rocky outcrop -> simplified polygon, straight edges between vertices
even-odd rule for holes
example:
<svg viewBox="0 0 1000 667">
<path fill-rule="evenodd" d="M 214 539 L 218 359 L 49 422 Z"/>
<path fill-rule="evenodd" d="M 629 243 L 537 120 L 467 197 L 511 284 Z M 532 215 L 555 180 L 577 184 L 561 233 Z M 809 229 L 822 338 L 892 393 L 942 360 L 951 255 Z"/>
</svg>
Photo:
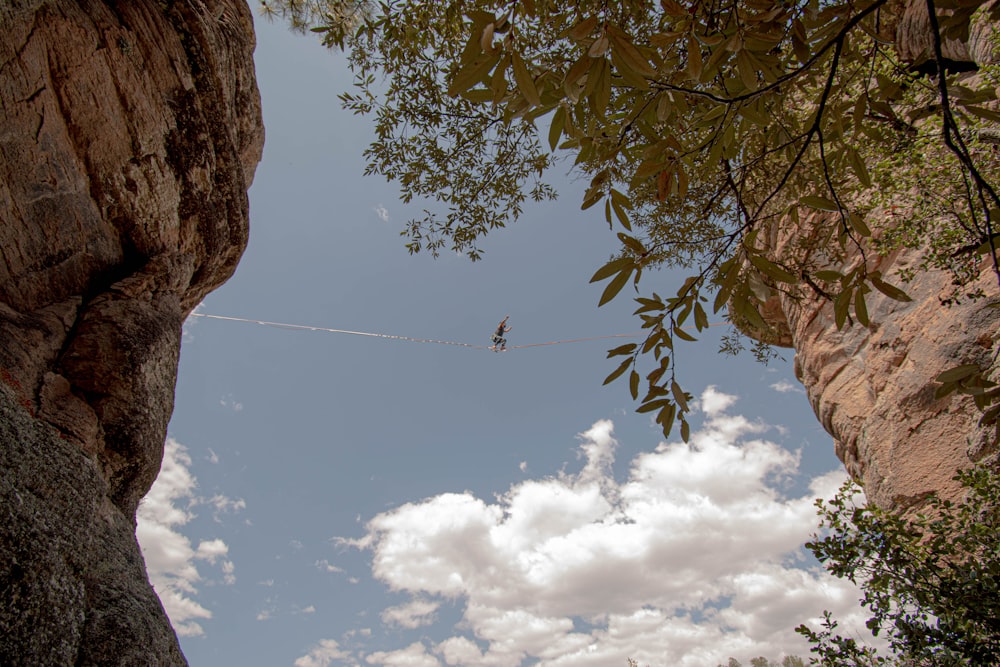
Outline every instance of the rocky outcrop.
<svg viewBox="0 0 1000 667">
<path fill-rule="evenodd" d="M 6 0 L 0 10 L 0 364 L 0 664 L 169 665 L 185 663 L 174 634 L 148 581 L 134 534 L 136 506 L 157 475 L 172 404 L 182 321 L 194 306 L 232 273 L 247 241 L 247 190 L 262 150 L 263 134 L 252 57 L 254 44 L 251 18 L 245 0 Z"/>
<path fill-rule="evenodd" d="M 935 397 L 937 375 L 948 369 L 974 363 L 987 367 L 1000 341 L 996 308 L 990 306 L 1000 291 L 991 263 L 984 262 L 977 280 L 973 280 L 966 292 L 980 288 L 988 298 L 944 305 L 955 293 L 950 272 L 921 269 L 922 251 L 909 249 L 886 256 L 852 245 L 847 257 L 830 266 L 808 259 L 815 269 L 831 268 L 847 272 L 865 262 L 868 272 L 878 271 L 893 283 L 900 284 L 898 273 L 912 267 L 914 279 L 902 286 L 913 301 L 896 301 L 874 290 L 865 297 L 870 327 L 855 321 L 845 329 L 836 327 L 833 302 L 809 287 L 774 294 L 761 310 L 769 331 L 744 330 L 751 336 L 795 349 L 795 370 L 821 423 L 834 439 L 837 454 L 854 478 L 861 481 L 870 500 L 884 507 L 909 508 L 933 491 L 953 499 L 961 490 L 953 478 L 958 469 L 996 457 L 993 427 L 979 427 L 980 413 L 968 396 Z M 883 27 L 902 57 L 921 67 L 932 54 L 925 0 L 911 0 L 887 4 Z M 945 59 L 965 70 L 997 61 L 990 41 L 996 33 L 998 1 L 994 0 L 978 7 L 962 40 L 952 36 L 942 44 Z M 775 259 L 799 256 L 815 230 L 830 229 L 833 214 L 801 211 L 798 224 L 776 224 L 768 244 Z M 869 220 L 877 235 L 877 220 Z"/>
<path fill-rule="evenodd" d="M 966 395 L 935 398 L 935 377 L 943 371 L 963 364 L 988 362 L 997 342 L 997 312 L 984 299 L 945 306 L 941 302 L 952 294 L 951 276 L 942 271 L 917 271 L 914 281 L 903 286 L 913 301 L 903 303 L 874 291 L 865 296 L 871 326 L 866 327 L 857 322 L 838 330 L 831 301 L 806 290 L 774 296 L 764 312 L 768 324 L 785 335 L 795 349 L 795 370 L 823 427 L 834 437 L 836 452 L 852 476 L 862 482 L 869 499 L 884 507 L 909 507 L 933 491 L 952 498 L 960 491 L 953 477 L 958 469 L 995 455 L 991 427 L 978 427 L 980 413 Z M 881 258 L 870 254 L 868 269 L 888 275 L 919 261 L 920 253 L 912 251 Z M 997 278 L 986 266 L 977 283 L 989 294 L 997 294 Z"/>
</svg>

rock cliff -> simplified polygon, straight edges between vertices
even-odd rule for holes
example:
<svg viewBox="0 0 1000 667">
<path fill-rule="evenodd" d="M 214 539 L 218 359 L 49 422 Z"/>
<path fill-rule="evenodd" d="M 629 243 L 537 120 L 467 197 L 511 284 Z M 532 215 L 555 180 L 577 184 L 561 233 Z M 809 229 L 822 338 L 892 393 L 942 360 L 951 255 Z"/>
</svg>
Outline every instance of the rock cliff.
<svg viewBox="0 0 1000 667">
<path fill-rule="evenodd" d="M 252 60 L 253 28 L 245 0 L 5 0 L 0 6 L 0 480 L 0 665 L 184 665 L 177 640 L 148 581 L 134 534 L 135 509 L 157 474 L 172 403 L 182 321 L 203 296 L 230 277 L 247 241 L 247 190 L 261 154 L 263 134 Z M 915 300 L 906 304 L 875 295 L 868 301 L 872 326 L 837 330 L 830 303 L 806 293 L 776 296 L 766 309 L 775 340 L 796 348 L 796 370 L 821 421 L 837 442 L 837 454 L 880 504 L 908 504 L 932 489 L 950 490 L 955 467 L 996 454 L 968 401 L 936 398 L 929 380 L 946 367 L 986 360 L 996 345 L 996 313 L 980 301 L 942 309 L 940 299 L 951 289 L 946 275 L 927 271 L 906 289 Z M 894 2 L 885 22 L 901 52 L 920 59 L 927 22 L 916 3 Z M 991 57 L 990 27 L 976 24 L 967 39 L 945 45 L 953 61 L 981 62 Z M 919 260 L 916 252 L 869 260 L 885 274 Z M 979 281 L 996 294 L 995 279 L 987 270 Z"/>
<path fill-rule="evenodd" d="M 940 271 L 927 271 L 904 286 L 912 302 L 898 302 L 873 291 L 866 298 L 871 326 L 856 323 L 844 329 L 836 328 L 832 302 L 803 291 L 775 296 L 763 313 L 767 321 L 795 352 L 795 370 L 823 427 L 834 437 L 836 452 L 852 476 L 862 482 L 868 499 L 884 507 L 908 507 L 933 491 L 952 498 L 961 490 L 952 479 L 957 470 L 996 455 L 991 428 L 978 427 L 980 414 L 968 397 L 953 395 L 936 400 L 934 378 L 943 371 L 963 364 L 988 362 L 997 341 L 997 312 L 982 299 L 944 307 L 941 302 L 952 293 L 951 277 Z M 885 257 L 869 256 L 869 270 L 881 270 L 885 276 L 919 261 L 920 253 L 913 251 Z M 987 267 L 977 282 L 989 294 L 997 294 L 996 276 Z"/>
<path fill-rule="evenodd" d="M 0 353 L 0 665 L 184 665 L 175 635 L 148 581 L 134 534 L 136 506 L 157 475 L 172 406 L 182 321 L 202 297 L 230 277 L 247 242 L 247 191 L 262 150 L 263 133 L 252 59 L 253 25 L 245 0 L 6 0 L 0 6 Z"/>
<path fill-rule="evenodd" d="M 989 298 L 944 306 L 953 291 L 952 276 L 944 271 L 916 269 L 914 281 L 903 285 L 912 302 L 898 302 L 874 291 L 866 298 L 871 327 L 856 323 L 840 331 L 835 325 L 833 303 L 808 288 L 773 296 L 761 313 L 773 330 L 747 334 L 795 349 L 795 369 L 824 428 L 834 437 L 837 454 L 853 477 L 862 481 L 868 498 L 884 507 L 908 507 L 933 491 L 952 498 L 961 490 L 952 478 L 958 469 L 997 456 L 991 429 L 977 426 L 981 414 L 965 395 L 936 399 L 933 379 L 944 370 L 968 363 L 987 364 L 1000 341 L 996 308 L 990 306 L 1000 292 L 992 266 L 987 262 L 970 288 L 980 287 Z M 884 27 L 902 57 L 918 66 L 928 58 L 928 23 L 925 0 L 892 3 Z M 985 4 L 973 18 L 965 40 L 949 39 L 943 43 L 944 58 L 972 69 L 997 61 L 990 41 L 997 25 L 992 15 L 996 0 Z M 866 260 L 868 272 L 877 270 L 899 285 L 898 271 L 921 265 L 921 250 L 903 250 L 882 258 L 870 251 L 863 254 L 855 251 L 843 264 L 828 268 L 849 269 Z M 813 230 L 829 226 L 821 218 L 832 214 L 802 213 L 802 223 L 779 225 L 770 244 L 774 255 L 780 258 Z"/>
</svg>

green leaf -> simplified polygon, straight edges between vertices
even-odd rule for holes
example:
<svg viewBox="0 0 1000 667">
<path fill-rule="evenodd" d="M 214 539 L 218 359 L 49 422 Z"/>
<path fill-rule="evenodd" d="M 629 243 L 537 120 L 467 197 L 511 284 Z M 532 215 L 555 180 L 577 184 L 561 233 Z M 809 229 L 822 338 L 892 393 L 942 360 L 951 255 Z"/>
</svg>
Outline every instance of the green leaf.
<svg viewBox="0 0 1000 667">
<path fill-rule="evenodd" d="M 835 322 L 837 329 L 842 329 L 847 321 L 849 309 L 851 303 L 853 290 L 849 288 L 845 288 L 834 300 L 834 306 Z"/>
<path fill-rule="evenodd" d="M 696 302 L 694 309 L 695 324 L 699 331 L 706 329 L 710 326 L 707 315 L 700 303 Z"/>
<path fill-rule="evenodd" d="M 520 54 L 515 51 L 511 54 L 514 77 L 520 92 L 525 98 L 530 106 L 536 106 L 541 105 L 541 100 L 536 85 L 523 60 Z"/>
<path fill-rule="evenodd" d="M 591 76 L 596 76 L 596 81 L 594 91 L 590 98 L 591 108 L 596 115 L 602 118 L 604 117 L 611 98 L 611 82 L 610 63 L 604 58 L 599 58 L 595 60 L 595 66 L 591 70 Z"/>
<path fill-rule="evenodd" d="M 668 399 L 657 399 L 643 403 L 640 407 L 636 409 L 636 413 L 646 413 L 661 409 L 671 403 Z"/>
<path fill-rule="evenodd" d="M 609 283 L 603 292 L 598 305 L 602 306 L 612 300 L 621 290 L 627 283 L 632 271 L 632 267 L 629 267 L 616 275 Z"/>
<path fill-rule="evenodd" d="M 493 97 L 493 93 L 489 89 L 477 88 L 462 92 L 461 97 L 470 101 L 476 104 L 481 104 L 492 101 Z"/>
<path fill-rule="evenodd" d="M 958 382 L 980 372 L 980 366 L 977 364 L 967 364 L 955 367 L 942 372 L 935 379 L 937 382 L 944 383 Z"/>
<path fill-rule="evenodd" d="M 675 402 L 679 406 L 682 411 L 687 412 L 689 411 L 686 396 L 679 384 L 675 381 L 671 381 L 671 392 Z"/>
<path fill-rule="evenodd" d="M 994 123 L 1000 123 L 1000 113 L 983 107 L 971 105 L 964 105 L 963 108 L 971 114 Z"/>
<path fill-rule="evenodd" d="M 846 216 L 849 223 L 854 230 L 861 236 L 866 238 L 872 235 L 870 228 L 868 227 L 863 218 L 859 213 L 848 213 Z"/>
<path fill-rule="evenodd" d="M 636 254 L 641 256 L 646 254 L 646 250 L 640 241 L 629 235 L 619 232 L 617 235 L 622 244 L 626 246 L 630 250 Z"/>
<path fill-rule="evenodd" d="M 739 265 L 734 258 L 730 258 L 720 268 L 725 267 L 721 274 L 720 288 L 716 295 L 713 305 L 713 312 L 718 313 L 727 303 L 739 277 L 740 269 Z"/>
<path fill-rule="evenodd" d="M 623 374 L 633 363 L 633 359 L 631 357 L 622 361 L 620 365 L 604 380 L 603 384 L 606 385 L 612 382 Z"/>
<path fill-rule="evenodd" d="M 632 71 L 643 78 L 656 76 L 656 71 L 636 46 L 629 41 L 625 33 L 613 26 L 609 26 L 608 34 L 613 46 L 612 53 L 618 52 L 622 62 Z"/>
<path fill-rule="evenodd" d="M 852 147 L 847 147 L 847 155 L 853 171 L 861 184 L 865 187 L 871 187 L 871 179 L 869 173 L 865 164 L 857 150 Z"/>
<path fill-rule="evenodd" d="M 637 343 L 630 343 L 612 349 L 607 352 L 607 358 L 611 358 L 615 356 L 629 355 L 634 352 L 638 345 Z"/>
<path fill-rule="evenodd" d="M 463 67 L 457 72 L 448 89 L 448 95 L 454 97 L 466 91 L 484 79 L 485 75 L 498 63 L 503 52 L 499 49 L 494 53 L 481 55 Z"/>
<path fill-rule="evenodd" d="M 640 379 L 640 375 L 633 369 L 630 374 L 629 385 L 630 383 L 630 392 L 633 400 L 638 400 L 638 392 Z"/>
<path fill-rule="evenodd" d="M 799 201 L 802 205 L 815 209 L 836 212 L 840 210 L 840 208 L 837 203 L 825 197 L 814 195 L 808 195 L 800 198 Z"/>
<path fill-rule="evenodd" d="M 630 268 L 634 265 L 633 259 L 628 257 L 624 257 L 611 260 L 595 272 L 589 282 L 592 283 L 605 279 L 615 274 Z"/>
<path fill-rule="evenodd" d="M 687 41 L 687 66 L 686 70 L 689 79 L 693 81 L 697 81 L 701 78 L 703 64 L 700 46 L 692 34 Z"/>
<path fill-rule="evenodd" d="M 670 402 L 662 408 L 657 416 L 656 421 L 661 424 L 664 435 L 668 436 L 672 429 L 676 414 L 676 406 Z"/>
<path fill-rule="evenodd" d="M 548 138 L 550 149 L 553 153 L 557 148 L 565 126 L 567 113 L 565 107 L 561 105 L 557 107 L 552 119 L 549 130 Z"/>
<path fill-rule="evenodd" d="M 673 329 L 674 334 L 681 339 L 690 342 L 694 342 L 698 340 L 690 334 L 686 332 L 684 328 L 678 326 Z"/>
<path fill-rule="evenodd" d="M 631 231 L 632 227 L 628 215 L 626 206 L 620 201 L 620 197 L 616 197 L 617 191 L 612 189 L 611 205 L 618 220 L 625 229 Z M 628 203 L 628 208 L 631 208 L 631 204 L 626 198 L 625 202 Z"/>
<path fill-rule="evenodd" d="M 869 275 L 869 280 L 875 288 L 890 298 L 897 301 L 904 302 L 909 302 L 913 299 L 903 291 L 896 287 L 884 282 L 876 272 Z"/>
<path fill-rule="evenodd" d="M 869 318 L 864 296 L 864 289 L 857 289 L 854 296 L 855 313 L 860 324 L 866 327 L 870 326 Z"/>
<path fill-rule="evenodd" d="M 593 15 L 580 21 L 568 32 L 568 36 L 577 41 L 582 41 L 591 35 L 598 24 L 599 20 L 598 15 Z"/>
<path fill-rule="evenodd" d="M 753 253 L 749 253 L 748 256 L 753 266 L 772 279 L 782 282 L 794 284 L 799 282 L 798 277 L 772 262 L 763 256 Z"/>
</svg>

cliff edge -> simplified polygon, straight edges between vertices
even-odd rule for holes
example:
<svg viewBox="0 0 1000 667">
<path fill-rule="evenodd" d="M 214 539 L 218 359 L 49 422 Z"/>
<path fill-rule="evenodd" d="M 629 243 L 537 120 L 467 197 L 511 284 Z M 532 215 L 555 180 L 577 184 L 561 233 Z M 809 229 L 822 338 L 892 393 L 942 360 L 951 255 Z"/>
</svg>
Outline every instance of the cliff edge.
<svg viewBox="0 0 1000 667">
<path fill-rule="evenodd" d="M 172 405 L 182 322 L 197 302 L 231 275 L 248 241 L 247 191 L 262 150 L 263 132 L 253 64 L 254 32 L 245 0 L 9 0 L 0 5 L 0 336 L 0 645 L 0 664 L 153 665 L 186 664 L 168 620 L 149 584 L 134 533 L 136 507 L 157 476 Z"/>
</svg>

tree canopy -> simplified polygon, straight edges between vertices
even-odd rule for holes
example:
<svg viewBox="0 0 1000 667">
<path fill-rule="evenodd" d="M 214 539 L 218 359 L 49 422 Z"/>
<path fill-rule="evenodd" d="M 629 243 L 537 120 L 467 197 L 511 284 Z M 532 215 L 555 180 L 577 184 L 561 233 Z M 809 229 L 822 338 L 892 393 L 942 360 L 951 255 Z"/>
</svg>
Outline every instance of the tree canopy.
<svg viewBox="0 0 1000 667">
<path fill-rule="evenodd" d="M 907 274 L 887 276 L 872 268 L 867 256 L 915 246 L 925 250 L 924 266 L 947 270 L 954 276 L 954 299 L 996 297 L 967 287 L 990 264 L 1000 284 L 994 225 L 1000 214 L 995 101 L 1000 72 L 991 65 L 974 72 L 944 55 L 948 38 L 965 39 L 974 22 L 993 20 L 981 0 L 926 0 L 926 50 L 912 62 L 903 62 L 893 43 L 902 3 L 885 0 L 658 0 L 441 0 L 265 0 L 262 10 L 318 34 L 329 47 L 343 49 L 355 77 L 354 89 L 340 96 L 345 108 L 373 117 L 376 138 L 366 152 L 367 172 L 399 182 L 404 200 L 424 203 L 425 215 L 409 221 L 404 231 L 409 252 L 451 250 L 479 259 L 483 236 L 518 219 L 524 203 L 557 195 L 545 179 L 548 168 L 565 159 L 589 182 L 581 208 L 600 207 L 621 243 L 590 280 L 604 283 L 601 306 L 632 284 L 646 338 L 608 351 L 617 364 L 605 382 L 624 377 L 640 412 L 653 412 L 667 434 L 677 423 L 686 440 L 690 397 L 679 384 L 675 347 L 709 325 L 709 312 L 724 313 L 766 343 L 772 335 L 760 309 L 771 296 L 779 293 L 817 295 L 832 302 L 837 326 L 870 325 L 866 300 L 874 291 L 905 302 Z M 978 366 L 953 382 L 949 389 L 974 394 L 986 421 L 997 422 L 1000 394 Z M 670 294 L 647 289 L 652 271 L 681 266 L 690 276 Z"/>
<path fill-rule="evenodd" d="M 891 655 L 885 656 L 851 638 L 836 634 L 836 622 L 827 614 L 823 629 L 817 631 L 803 625 L 797 631 L 809 640 L 822 665 L 829 667 L 853 667 L 881 665 L 934 666 L 947 667 L 1000 665 L 1000 476 L 991 468 L 981 467 L 959 473 L 958 478 L 968 495 L 957 503 L 930 496 L 919 512 L 904 516 L 889 510 L 855 504 L 860 489 L 849 482 L 831 502 L 817 501 L 826 531 L 806 545 L 832 574 L 856 582 L 863 591 L 862 604 L 872 612 L 867 628 L 886 637 Z"/>
</svg>

